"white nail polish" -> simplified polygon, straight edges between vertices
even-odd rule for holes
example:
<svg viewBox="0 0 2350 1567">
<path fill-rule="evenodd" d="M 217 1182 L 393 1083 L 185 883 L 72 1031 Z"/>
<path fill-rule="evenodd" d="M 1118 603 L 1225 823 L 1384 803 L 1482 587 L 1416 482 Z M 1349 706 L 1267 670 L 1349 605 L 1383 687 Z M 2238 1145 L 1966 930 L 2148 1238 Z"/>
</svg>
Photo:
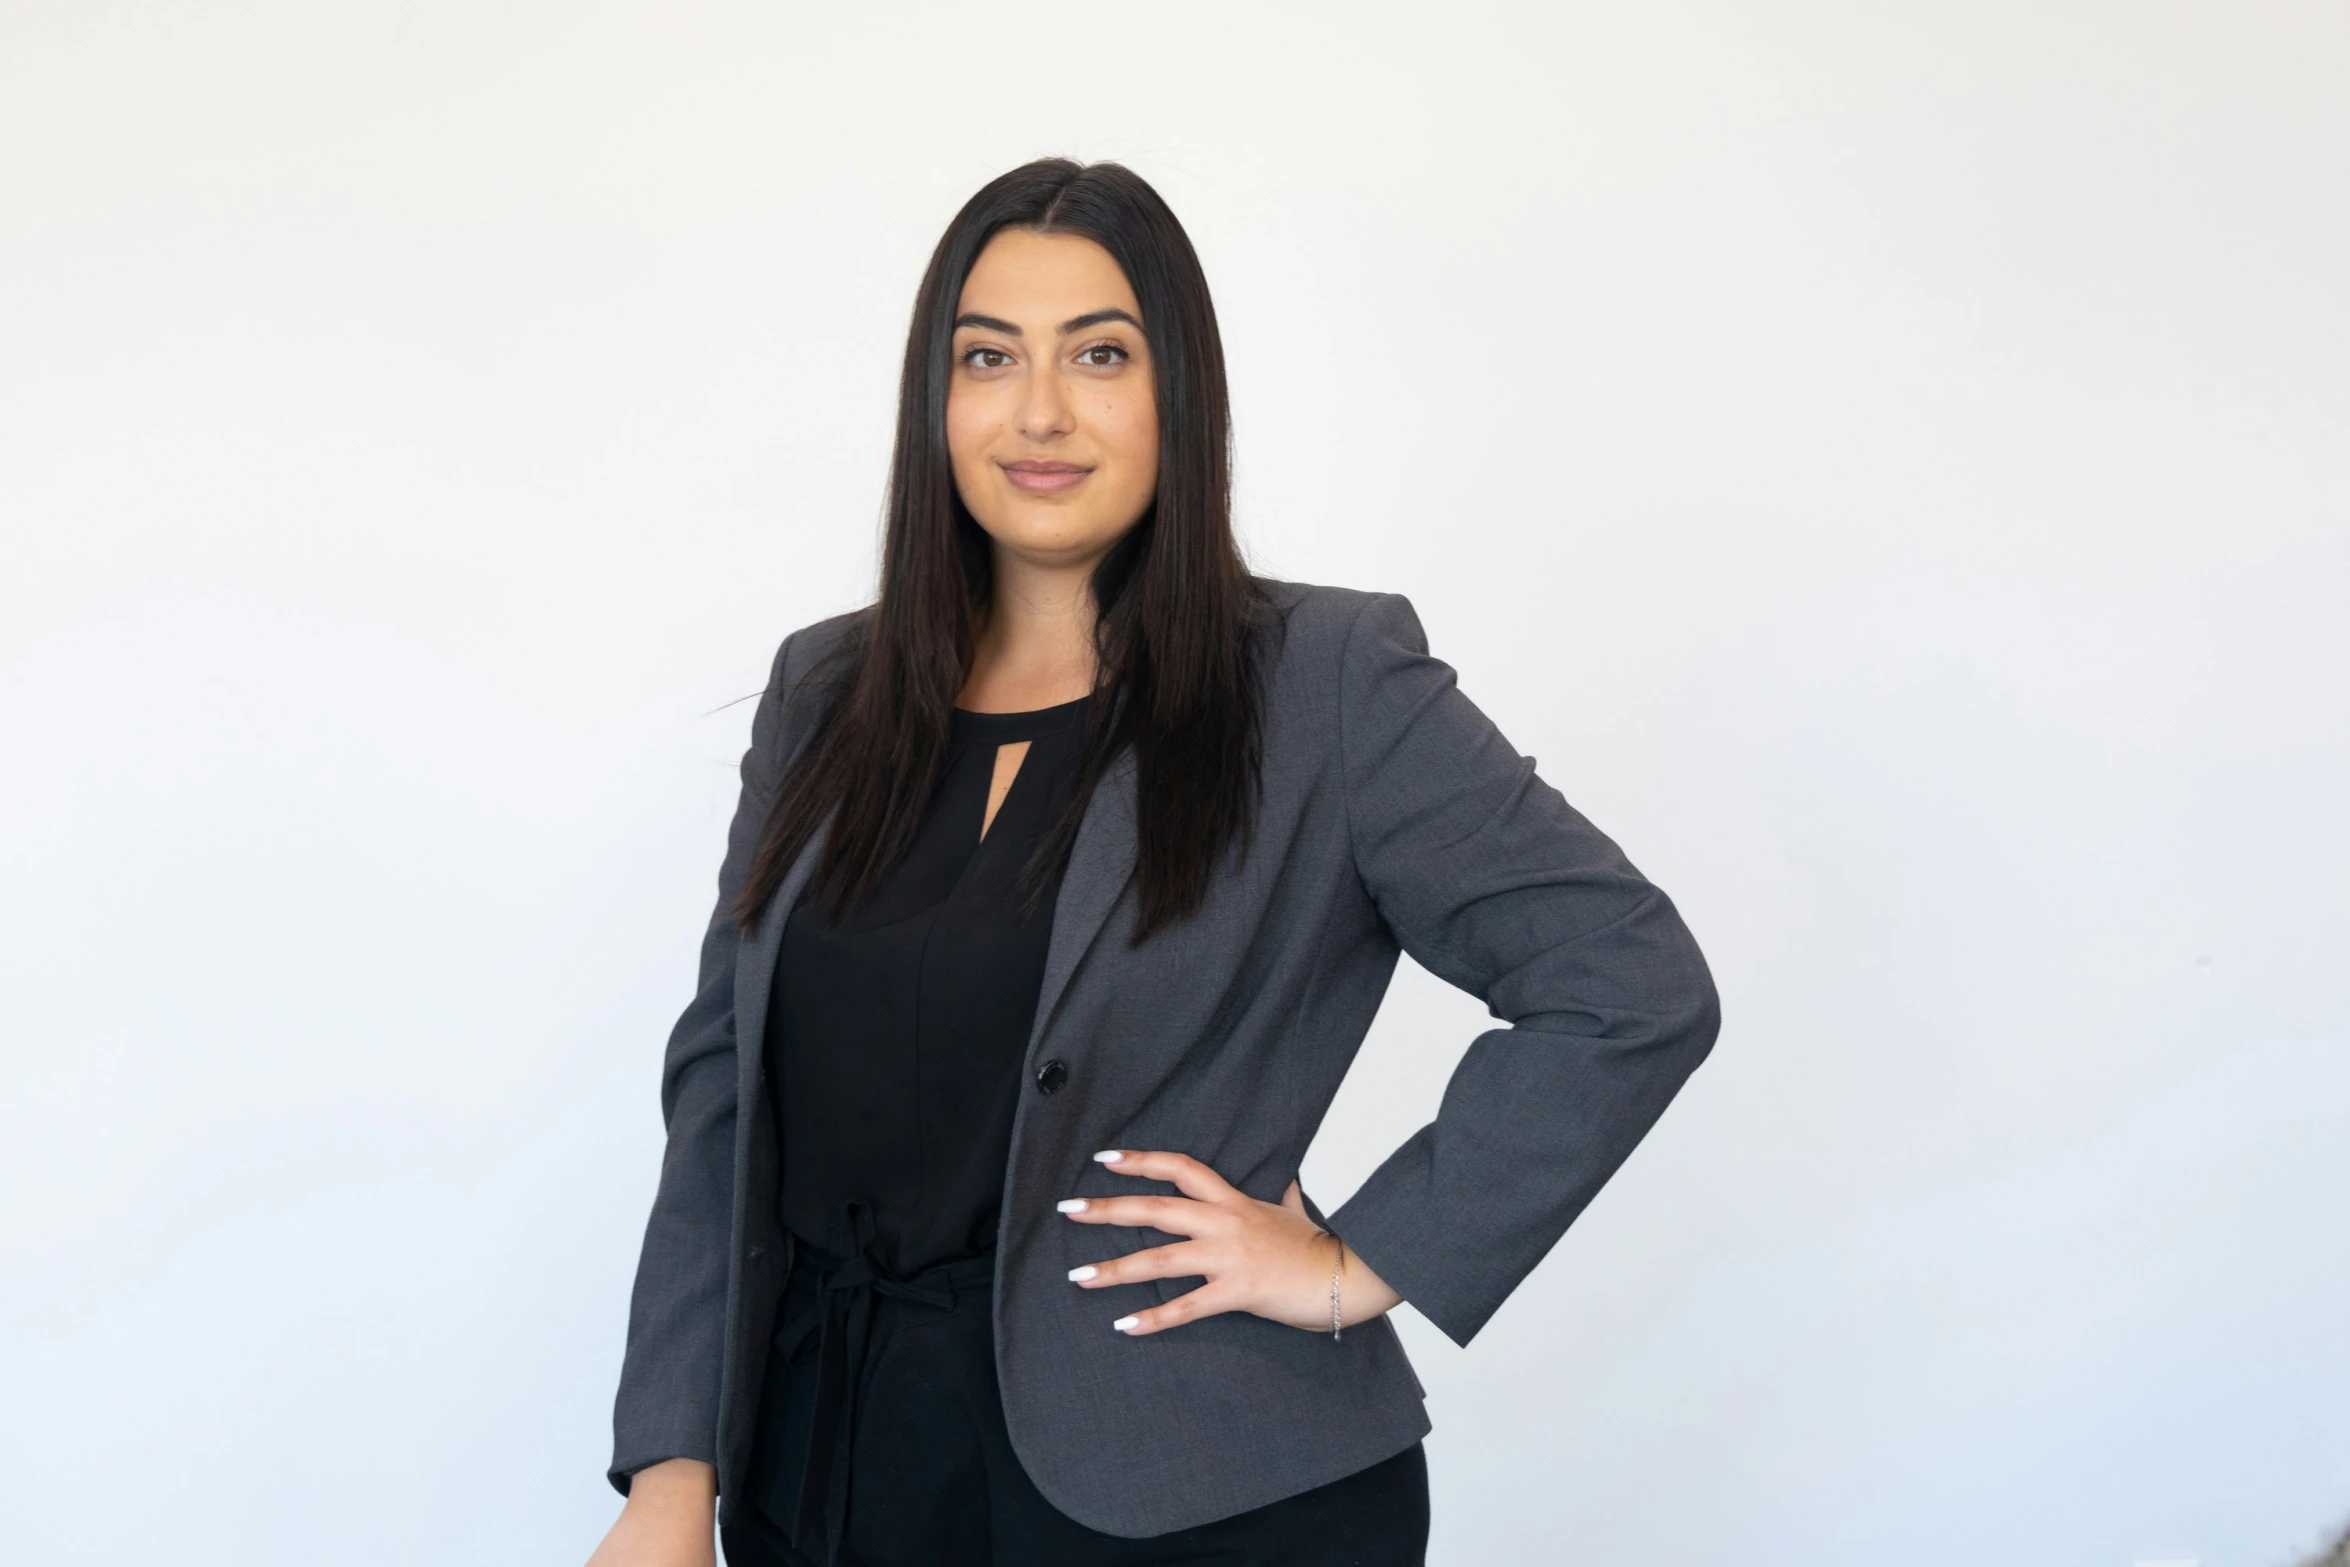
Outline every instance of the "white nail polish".
<svg viewBox="0 0 2350 1567">
<path fill-rule="evenodd" d="M 1115 1164 L 1123 1161 L 1126 1153 L 1122 1150 L 1103 1150 L 1092 1155 L 1093 1160 L 1107 1164 Z"/>
<path fill-rule="evenodd" d="M 1114 1330 L 1122 1333 L 1127 1332 L 1139 1325 L 1139 1317 L 1130 1315 L 1119 1319 L 1113 1323 Z"/>
<path fill-rule="evenodd" d="M 1088 1205 L 1087 1199 L 1074 1198 L 1060 1201 L 1056 1206 L 1057 1211 L 1064 1213 L 1074 1213 L 1084 1211 Z"/>
<path fill-rule="evenodd" d="M 1071 1282 L 1080 1282 L 1091 1279 L 1097 1275 L 1098 1269 L 1093 1265 L 1086 1265 L 1070 1270 L 1067 1276 Z"/>
</svg>

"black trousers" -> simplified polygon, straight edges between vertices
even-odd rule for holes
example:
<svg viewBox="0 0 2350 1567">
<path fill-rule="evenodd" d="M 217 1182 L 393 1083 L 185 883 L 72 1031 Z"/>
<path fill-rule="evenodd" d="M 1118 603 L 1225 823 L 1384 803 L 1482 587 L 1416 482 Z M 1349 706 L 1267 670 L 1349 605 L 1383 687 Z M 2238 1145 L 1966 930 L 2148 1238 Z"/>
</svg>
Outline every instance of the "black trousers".
<svg viewBox="0 0 2350 1567">
<path fill-rule="evenodd" d="M 1324 1486 L 1201 1526 L 1140 1540 L 1104 1534 L 1075 1522 L 1040 1495 L 1011 1448 L 996 1383 L 992 1339 L 992 1257 L 952 1264 L 903 1281 L 881 1277 L 861 1258 L 840 1259 L 796 1243 L 762 1392 L 748 1481 L 721 1539 L 729 1567 L 1263 1567 L 1421 1567 L 1429 1529 L 1427 1472 L 1421 1444 Z M 1134 1461 L 1152 1462 L 1149 1412 L 1134 1411 Z"/>
</svg>

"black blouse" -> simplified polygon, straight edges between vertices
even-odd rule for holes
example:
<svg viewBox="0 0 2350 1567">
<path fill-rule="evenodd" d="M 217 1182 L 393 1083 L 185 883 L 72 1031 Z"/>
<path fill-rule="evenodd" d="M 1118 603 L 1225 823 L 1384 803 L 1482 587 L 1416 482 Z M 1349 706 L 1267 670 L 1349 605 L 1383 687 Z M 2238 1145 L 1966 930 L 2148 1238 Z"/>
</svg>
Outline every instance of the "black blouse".
<svg viewBox="0 0 2350 1567">
<path fill-rule="evenodd" d="M 781 1219 L 801 1241 L 840 1255 L 848 1248 L 844 1204 L 861 1200 L 873 1215 L 873 1261 L 897 1278 L 993 1249 L 1021 1068 L 1038 1000 L 1061 864 L 1031 913 L 1022 913 L 1014 882 L 1071 797 L 1079 772 L 1087 698 L 1015 715 L 954 711 L 944 772 L 908 855 L 868 902 L 835 925 L 816 898 L 803 898 L 789 918 L 780 947 L 766 1026 L 776 1065 L 768 1075 L 782 1152 Z M 994 821 L 980 834 L 999 745 L 1032 742 Z"/>
</svg>

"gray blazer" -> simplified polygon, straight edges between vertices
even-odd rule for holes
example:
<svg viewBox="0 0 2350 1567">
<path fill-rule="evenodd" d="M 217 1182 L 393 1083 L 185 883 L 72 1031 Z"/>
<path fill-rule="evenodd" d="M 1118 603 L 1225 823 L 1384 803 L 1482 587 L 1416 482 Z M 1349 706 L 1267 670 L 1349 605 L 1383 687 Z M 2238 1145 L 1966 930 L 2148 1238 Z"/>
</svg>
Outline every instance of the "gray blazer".
<svg viewBox="0 0 2350 1567">
<path fill-rule="evenodd" d="M 1285 617 L 1267 661 L 1262 803 L 1254 845 L 1216 880 L 1197 915 L 1134 948 L 1135 791 L 1131 752 L 1108 772 L 1086 811 L 1059 894 L 1011 1144 L 996 1259 L 996 1355 L 1010 1439 L 1040 1491 L 1076 1521 L 1118 1536 L 1144 1536 L 1208 1522 L 1336 1479 L 1406 1448 L 1430 1429 L 1422 1388 L 1384 1316 L 1332 1337 L 1233 1312 L 1130 1340 L 1107 1323 L 1197 1287 L 1196 1277 L 1077 1290 L 1069 1268 L 1171 1240 L 1153 1229 L 1071 1225 L 1054 1210 L 1062 1197 L 1174 1190 L 1110 1171 L 1089 1156 L 1116 1147 L 1189 1152 L 1255 1198 L 1280 1200 L 1380 1005 L 1400 950 L 1483 1001 L 1504 1025 L 1478 1036 L 1450 1080 L 1439 1111 L 1331 1215 L 1308 1208 L 1448 1337 L 1465 1345 L 1543 1257 L 1655 1122 L 1716 1038 L 1718 1001 L 1703 958 L 1671 902 L 1551 787 L 1457 688 L 1404 597 L 1268 582 Z M 757 710 L 695 995 L 669 1038 L 661 1086 L 668 1141 L 636 1278 L 615 1417 L 614 1485 L 648 1463 L 683 1455 L 716 1464 L 724 1518 L 741 1490 L 781 1270 L 775 1131 L 763 1108 L 764 1028 L 781 929 L 814 861 L 804 854 L 752 932 L 738 933 L 727 916 L 784 770 L 816 713 L 808 675 L 848 622 L 841 616 L 787 637 Z M 1059 1063 L 1060 1092 L 1033 1086 L 1046 1063 Z"/>
</svg>

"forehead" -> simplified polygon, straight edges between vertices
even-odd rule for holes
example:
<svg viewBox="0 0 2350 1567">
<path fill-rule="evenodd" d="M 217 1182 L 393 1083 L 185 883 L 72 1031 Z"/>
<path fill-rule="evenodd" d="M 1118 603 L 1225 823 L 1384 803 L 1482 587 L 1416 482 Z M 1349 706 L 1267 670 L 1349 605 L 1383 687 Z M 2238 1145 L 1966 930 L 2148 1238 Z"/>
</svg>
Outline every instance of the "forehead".
<svg viewBox="0 0 2350 1567">
<path fill-rule="evenodd" d="M 1052 324 L 1103 308 L 1118 307 L 1140 317 L 1140 307 L 1122 268 L 1103 246 L 1084 236 L 1008 229 L 995 234 L 972 266 L 958 301 L 958 312 L 974 312 L 1000 317 L 1029 329 L 1049 331 Z"/>
</svg>

